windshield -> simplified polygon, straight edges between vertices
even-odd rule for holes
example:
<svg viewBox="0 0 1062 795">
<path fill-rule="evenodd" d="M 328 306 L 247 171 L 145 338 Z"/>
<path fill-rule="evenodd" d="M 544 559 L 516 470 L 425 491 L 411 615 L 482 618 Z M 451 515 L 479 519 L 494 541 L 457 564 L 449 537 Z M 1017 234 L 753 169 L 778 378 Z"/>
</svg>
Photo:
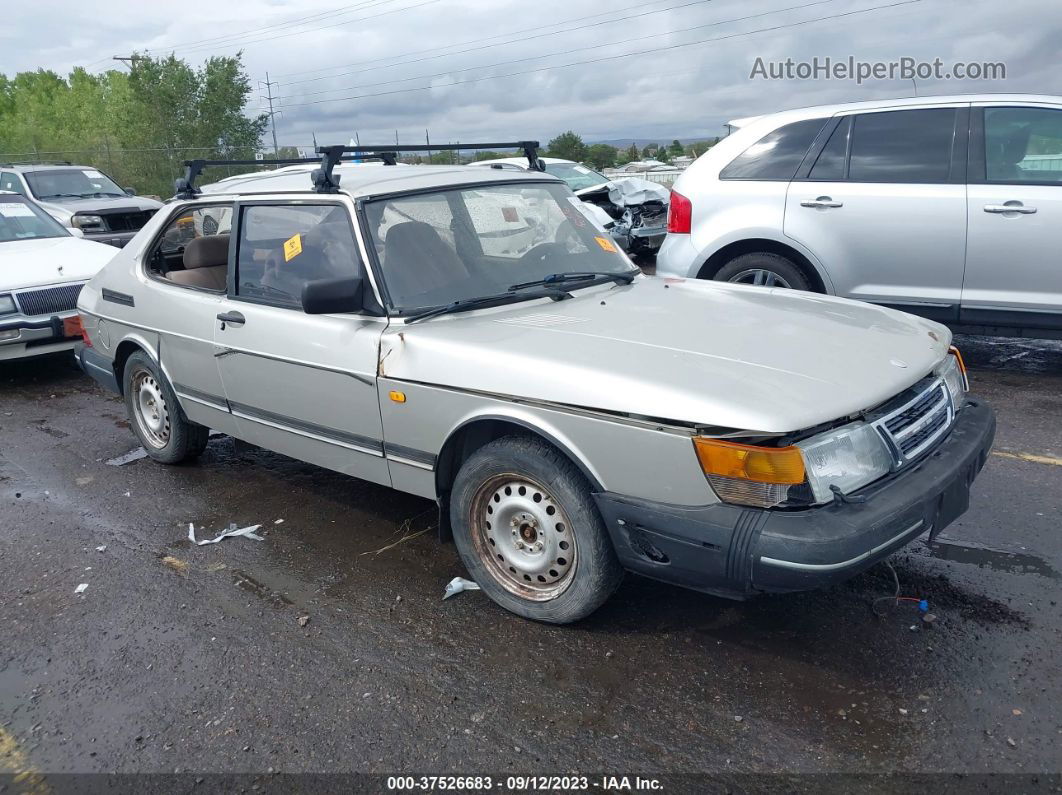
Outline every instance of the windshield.
<svg viewBox="0 0 1062 795">
<path fill-rule="evenodd" d="M 546 172 L 564 180 L 573 191 L 600 185 L 609 181 L 607 177 L 582 165 L 571 163 L 546 163 L 545 168 Z"/>
<path fill-rule="evenodd" d="M 30 239 L 62 237 L 70 235 L 59 223 L 44 211 L 22 200 L 16 196 L 5 195 L 0 197 L 0 242 Z"/>
<path fill-rule="evenodd" d="M 392 307 L 401 314 L 506 291 L 513 284 L 543 279 L 556 273 L 579 272 L 627 273 L 638 270 L 601 227 L 587 215 L 583 204 L 562 185 L 523 182 L 435 192 L 375 201 L 365 205 L 369 229 Z"/>
<path fill-rule="evenodd" d="M 64 198 L 91 198 L 115 196 L 122 197 L 128 194 L 108 177 L 97 170 L 73 168 L 69 169 L 53 169 L 24 173 L 36 199 L 45 200 Z"/>
</svg>

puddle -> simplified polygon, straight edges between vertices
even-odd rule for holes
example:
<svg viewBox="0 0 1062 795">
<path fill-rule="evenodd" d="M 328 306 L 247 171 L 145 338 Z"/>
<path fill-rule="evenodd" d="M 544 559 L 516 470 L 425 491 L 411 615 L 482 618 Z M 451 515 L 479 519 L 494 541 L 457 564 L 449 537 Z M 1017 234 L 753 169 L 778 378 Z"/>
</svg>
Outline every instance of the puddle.
<svg viewBox="0 0 1062 795">
<path fill-rule="evenodd" d="M 245 572 L 238 570 L 233 570 L 233 581 L 237 586 L 261 599 L 271 602 L 276 607 L 290 606 L 294 604 L 291 600 Z"/>
<path fill-rule="evenodd" d="M 1061 579 L 1060 572 L 1041 558 L 1029 554 L 1009 552 L 968 544 L 959 544 L 938 539 L 928 544 L 931 555 L 939 559 L 975 565 L 1001 571 L 1024 574 L 1035 574 L 1052 579 Z"/>
</svg>

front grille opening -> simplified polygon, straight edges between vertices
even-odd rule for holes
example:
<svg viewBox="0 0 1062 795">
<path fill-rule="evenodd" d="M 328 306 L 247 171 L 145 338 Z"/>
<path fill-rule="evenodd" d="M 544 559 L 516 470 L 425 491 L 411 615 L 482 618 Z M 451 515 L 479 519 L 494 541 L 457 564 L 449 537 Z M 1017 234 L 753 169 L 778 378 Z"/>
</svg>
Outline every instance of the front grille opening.
<svg viewBox="0 0 1062 795">
<path fill-rule="evenodd" d="M 900 448 L 903 453 L 907 455 L 918 449 L 923 444 L 930 439 L 947 424 L 948 414 L 946 407 L 942 407 L 933 417 L 929 424 L 904 439 L 900 444 Z"/>
<path fill-rule="evenodd" d="M 28 290 L 15 293 L 15 299 L 22 313 L 28 316 L 50 315 L 74 310 L 83 284 L 72 284 L 35 290 Z"/>
</svg>

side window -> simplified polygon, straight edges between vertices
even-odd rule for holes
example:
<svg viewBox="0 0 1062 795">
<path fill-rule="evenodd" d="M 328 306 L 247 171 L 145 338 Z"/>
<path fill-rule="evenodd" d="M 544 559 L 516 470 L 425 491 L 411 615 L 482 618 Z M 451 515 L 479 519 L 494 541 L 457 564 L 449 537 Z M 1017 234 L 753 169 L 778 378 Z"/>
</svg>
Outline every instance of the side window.
<svg viewBox="0 0 1062 795">
<path fill-rule="evenodd" d="M 242 207 L 237 254 L 236 297 L 300 309 L 303 285 L 312 281 L 358 276 L 362 271 L 348 210 L 344 205 L 267 204 Z"/>
<path fill-rule="evenodd" d="M 951 108 L 879 112 L 857 115 L 853 123 L 850 160 L 848 177 L 850 181 L 890 183 L 943 183 L 949 180 L 956 110 Z"/>
<path fill-rule="evenodd" d="M 844 179 L 851 125 L 851 117 L 845 117 L 831 135 L 829 140 L 819 155 L 809 175 L 810 180 L 840 181 Z"/>
<path fill-rule="evenodd" d="M 203 205 L 186 208 L 168 221 L 146 259 L 150 274 L 180 285 L 223 292 L 227 285 L 228 255 L 232 210 L 231 205 Z"/>
<path fill-rule="evenodd" d="M 720 172 L 720 179 L 746 180 L 791 180 L 810 146 L 827 119 L 818 118 L 791 123 L 781 127 L 766 135 L 739 155 Z"/>
<path fill-rule="evenodd" d="M 0 174 L 0 190 L 16 192 L 25 196 L 26 191 L 22 185 L 21 180 L 12 172 L 4 172 Z"/>
<path fill-rule="evenodd" d="M 1027 182 L 1062 184 L 1062 111 L 1042 108 L 986 108 L 984 114 L 986 179 L 990 182 L 1022 183 Z"/>
</svg>

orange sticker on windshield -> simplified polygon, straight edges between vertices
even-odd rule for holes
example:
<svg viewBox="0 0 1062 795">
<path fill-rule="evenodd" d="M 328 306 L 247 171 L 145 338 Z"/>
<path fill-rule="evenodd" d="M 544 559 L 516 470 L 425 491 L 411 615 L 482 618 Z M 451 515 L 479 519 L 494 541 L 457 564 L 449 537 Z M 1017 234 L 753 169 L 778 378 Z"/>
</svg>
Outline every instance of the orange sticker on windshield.
<svg viewBox="0 0 1062 795">
<path fill-rule="evenodd" d="M 285 261 L 289 261 L 295 257 L 302 253 L 301 234 L 299 232 L 284 242 L 283 248 Z"/>
<path fill-rule="evenodd" d="M 503 207 L 502 210 L 503 217 L 506 222 L 517 222 L 519 219 L 518 213 L 515 207 Z"/>
<path fill-rule="evenodd" d="M 603 250 L 610 253 L 617 253 L 617 249 L 611 240 L 604 237 L 596 236 L 594 239 Z"/>
</svg>

